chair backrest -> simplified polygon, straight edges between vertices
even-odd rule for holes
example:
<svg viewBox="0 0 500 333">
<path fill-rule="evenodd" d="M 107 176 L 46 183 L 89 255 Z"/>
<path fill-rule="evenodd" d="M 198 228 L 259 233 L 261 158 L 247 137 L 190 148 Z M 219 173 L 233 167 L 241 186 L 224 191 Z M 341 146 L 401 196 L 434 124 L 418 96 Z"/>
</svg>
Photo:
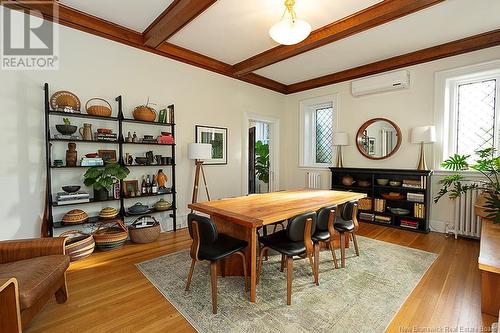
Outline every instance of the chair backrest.
<svg viewBox="0 0 500 333">
<path fill-rule="evenodd" d="M 188 227 L 191 238 L 195 239 L 194 238 L 193 227 L 193 222 L 197 222 L 200 244 L 202 246 L 210 244 L 217 240 L 218 234 L 216 226 L 210 218 L 195 214 L 196 213 L 190 213 L 188 216 Z"/>
<path fill-rule="evenodd" d="M 342 219 L 346 221 L 353 220 L 353 213 L 356 211 L 354 211 L 357 206 L 357 202 L 353 201 L 355 202 L 348 202 L 343 205 L 340 215 Z"/>
<path fill-rule="evenodd" d="M 311 230 L 311 235 L 315 233 L 316 227 L 316 221 L 317 217 L 315 212 L 308 212 L 310 213 L 305 213 L 294 217 L 288 220 L 288 224 L 286 230 L 288 238 L 292 241 L 303 241 L 304 237 L 306 221 L 308 218 L 312 219 Z"/>
<path fill-rule="evenodd" d="M 328 230 L 328 224 L 330 216 L 331 210 L 335 211 L 337 206 L 335 205 L 331 205 L 333 206 L 329 206 L 321 208 L 317 211 L 317 221 L 316 228 L 321 231 L 325 231 Z"/>
</svg>

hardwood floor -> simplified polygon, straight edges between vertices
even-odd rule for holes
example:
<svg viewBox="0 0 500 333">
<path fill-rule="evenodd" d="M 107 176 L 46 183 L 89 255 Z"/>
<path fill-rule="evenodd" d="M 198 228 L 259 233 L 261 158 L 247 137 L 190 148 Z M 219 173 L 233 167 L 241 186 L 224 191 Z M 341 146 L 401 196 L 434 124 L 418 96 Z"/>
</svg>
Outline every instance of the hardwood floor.
<svg viewBox="0 0 500 333">
<path fill-rule="evenodd" d="M 193 328 L 138 270 L 134 264 L 156 257 L 189 248 L 191 241 L 186 229 L 175 233 L 164 233 L 158 243 L 139 245 L 127 245 L 119 250 L 95 253 L 90 257 L 82 261 L 72 263 L 67 275 L 69 295 L 68 301 L 62 305 L 51 300 L 25 331 L 29 333 L 44 332 L 194 332 Z M 489 327 L 495 318 L 480 314 L 480 275 L 477 262 L 479 250 L 479 241 L 449 238 L 437 233 L 421 234 L 362 223 L 357 234 L 372 238 L 440 254 L 438 258 L 408 298 L 388 328 L 387 332 L 416 332 L 431 328 L 458 329 Z"/>
</svg>

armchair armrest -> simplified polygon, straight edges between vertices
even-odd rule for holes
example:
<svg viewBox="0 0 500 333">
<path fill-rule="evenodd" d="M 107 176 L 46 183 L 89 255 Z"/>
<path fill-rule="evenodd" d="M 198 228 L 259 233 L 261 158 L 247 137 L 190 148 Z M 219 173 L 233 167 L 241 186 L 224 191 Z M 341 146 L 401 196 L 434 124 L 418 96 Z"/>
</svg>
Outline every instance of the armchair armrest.
<svg viewBox="0 0 500 333">
<path fill-rule="evenodd" d="M 62 237 L 57 237 L 53 238 L 43 238 L 19 240 L 4 241 L 0 241 L 0 264 L 10 262 L 32 258 L 42 256 L 50 255 L 65 254 L 65 246 L 66 238 Z"/>
</svg>

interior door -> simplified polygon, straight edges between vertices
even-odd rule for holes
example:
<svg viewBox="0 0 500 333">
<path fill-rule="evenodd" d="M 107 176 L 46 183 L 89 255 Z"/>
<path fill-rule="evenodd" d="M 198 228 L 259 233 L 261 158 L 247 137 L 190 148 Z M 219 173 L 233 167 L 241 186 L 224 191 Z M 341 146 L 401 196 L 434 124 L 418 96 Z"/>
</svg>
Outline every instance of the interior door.
<svg viewBox="0 0 500 333">
<path fill-rule="evenodd" d="M 255 165 L 255 154 L 256 132 L 256 127 L 251 127 L 248 131 L 249 144 L 248 151 L 248 194 L 252 194 L 256 193 L 256 188 Z"/>
</svg>

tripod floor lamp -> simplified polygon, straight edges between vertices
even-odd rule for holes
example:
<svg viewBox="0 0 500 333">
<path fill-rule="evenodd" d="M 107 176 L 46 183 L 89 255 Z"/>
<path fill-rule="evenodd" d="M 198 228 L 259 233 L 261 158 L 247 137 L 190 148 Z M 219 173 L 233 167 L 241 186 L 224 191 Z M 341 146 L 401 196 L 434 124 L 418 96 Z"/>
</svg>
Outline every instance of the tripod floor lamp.
<svg viewBox="0 0 500 333">
<path fill-rule="evenodd" d="M 198 198 L 198 193 L 200 174 L 201 173 L 203 180 L 207 196 L 208 201 L 210 201 L 210 197 L 203 167 L 204 160 L 211 159 L 212 149 L 212 145 L 204 143 L 192 143 L 188 145 L 188 158 L 195 161 L 195 166 L 196 166 L 194 182 L 192 198 L 192 203 L 196 203 Z"/>
</svg>

